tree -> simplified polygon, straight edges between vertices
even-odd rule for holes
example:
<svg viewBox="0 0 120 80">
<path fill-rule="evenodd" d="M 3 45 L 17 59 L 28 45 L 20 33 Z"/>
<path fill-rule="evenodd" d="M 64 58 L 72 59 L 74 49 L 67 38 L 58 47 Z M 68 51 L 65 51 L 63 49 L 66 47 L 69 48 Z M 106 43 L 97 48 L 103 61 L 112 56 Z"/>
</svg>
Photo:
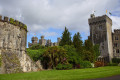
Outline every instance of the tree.
<svg viewBox="0 0 120 80">
<path fill-rule="evenodd" d="M 62 34 L 61 41 L 60 42 L 60 46 L 67 45 L 71 45 L 72 43 L 71 39 L 71 35 L 67 28 L 65 26 L 65 29 L 63 33 Z"/>
<path fill-rule="evenodd" d="M 76 35 L 76 32 L 75 35 L 73 37 L 73 44 L 77 51 L 78 52 L 82 52 L 83 48 L 82 50 L 82 45 L 83 43 L 81 39 L 80 33 L 78 31 Z"/>
<path fill-rule="evenodd" d="M 84 47 L 85 49 L 83 53 L 83 58 L 86 60 L 90 60 L 88 61 L 94 62 L 96 58 L 96 57 L 93 44 L 89 38 L 87 39 L 89 40 L 85 40 Z"/>
<path fill-rule="evenodd" d="M 97 59 L 100 54 L 99 47 L 99 45 L 97 43 L 95 46 L 94 44 L 94 48 L 96 59 Z"/>
<path fill-rule="evenodd" d="M 62 64 L 67 63 L 67 57 L 66 52 L 63 48 L 59 48 L 55 46 L 56 47 L 49 47 L 43 54 L 43 64 L 45 68 L 53 69 L 54 68 L 60 63 Z"/>
</svg>

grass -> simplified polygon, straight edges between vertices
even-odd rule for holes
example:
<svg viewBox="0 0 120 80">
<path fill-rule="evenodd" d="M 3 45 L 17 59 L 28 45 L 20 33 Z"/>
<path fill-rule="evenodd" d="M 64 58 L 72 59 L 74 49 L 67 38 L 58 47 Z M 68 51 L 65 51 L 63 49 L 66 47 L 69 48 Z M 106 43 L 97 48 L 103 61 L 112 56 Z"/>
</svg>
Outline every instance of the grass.
<svg viewBox="0 0 120 80">
<path fill-rule="evenodd" d="M 120 67 L 116 66 L 109 66 L 107 67 L 92 68 L 82 69 L 66 70 L 53 70 L 34 72 L 25 73 L 9 74 L 0 74 L 0 80 L 81 80 L 90 79 L 99 78 L 111 76 L 115 75 L 119 75 L 120 73 Z"/>
</svg>

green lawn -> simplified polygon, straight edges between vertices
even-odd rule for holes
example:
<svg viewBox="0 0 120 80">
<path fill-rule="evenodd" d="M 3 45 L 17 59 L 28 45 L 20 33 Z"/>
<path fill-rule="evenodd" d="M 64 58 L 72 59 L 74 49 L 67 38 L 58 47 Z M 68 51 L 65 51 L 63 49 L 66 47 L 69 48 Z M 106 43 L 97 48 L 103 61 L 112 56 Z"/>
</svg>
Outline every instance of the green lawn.
<svg viewBox="0 0 120 80">
<path fill-rule="evenodd" d="M 111 66 L 113 67 L 106 67 L 94 68 L 82 69 L 66 70 L 50 70 L 35 72 L 25 73 L 9 74 L 0 74 L 0 80 L 83 80 L 88 79 L 99 78 L 106 77 L 114 75 L 116 75 L 120 74 L 120 67 L 116 66 Z"/>
</svg>

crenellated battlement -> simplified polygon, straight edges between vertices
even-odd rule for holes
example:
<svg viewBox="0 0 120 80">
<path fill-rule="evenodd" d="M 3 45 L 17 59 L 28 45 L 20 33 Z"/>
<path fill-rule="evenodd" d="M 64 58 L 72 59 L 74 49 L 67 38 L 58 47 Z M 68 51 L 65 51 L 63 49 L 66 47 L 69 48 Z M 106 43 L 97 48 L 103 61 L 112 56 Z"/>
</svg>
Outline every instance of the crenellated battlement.
<svg viewBox="0 0 120 80">
<path fill-rule="evenodd" d="M 111 24 L 112 24 L 112 20 L 106 15 L 102 15 L 104 16 L 92 17 L 88 19 L 90 25 L 93 24 L 103 23 L 108 22 Z"/>
<path fill-rule="evenodd" d="M 120 29 L 114 29 L 114 33 L 119 33 L 120 35 Z"/>
<path fill-rule="evenodd" d="M 1 15 L 0 16 L 0 21 L 5 22 L 7 22 L 16 26 L 18 26 L 26 30 L 27 32 L 27 26 L 21 22 L 17 20 L 15 20 L 12 18 L 10 18 L 6 16 L 5 15 L 3 19 Z"/>
</svg>

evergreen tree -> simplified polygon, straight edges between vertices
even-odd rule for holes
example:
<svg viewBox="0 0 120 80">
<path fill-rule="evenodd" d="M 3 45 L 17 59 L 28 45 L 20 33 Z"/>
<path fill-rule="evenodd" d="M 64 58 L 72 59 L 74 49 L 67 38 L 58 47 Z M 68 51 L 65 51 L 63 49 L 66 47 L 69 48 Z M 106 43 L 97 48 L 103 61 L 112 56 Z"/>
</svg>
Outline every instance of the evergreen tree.
<svg viewBox="0 0 120 80">
<path fill-rule="evenodd" d="M 67 28 L 65 26 L 65 29 L 63 33 L 62 32 L 62 37 L 60 42 L 60 46 L 69 45 L 73 44 L 72 43 L 71 39 L 71 35 Z"/>
<path fill-rule="evenodd" d="M 83 43 L 81 39 L 80 33 L 78 31 L 76 35 L 76 32 L 75 35 L 73 37 L 73 43 L 74 47 L 78 49 L 79 51 L 80 49 L 81 48 Z"/>
<path fill-rule="evenodd" d="M 84 59 L 91 60 L 89 61 L 94 62 L 96 58 L 96 54 L 95 53 L 93 44 L 89 38 L 87 39 L 89 40 L 85 40 L 85 48 L 86 52 L 85 50 L 83 54 L 84 55 Z"/>
</svg>

